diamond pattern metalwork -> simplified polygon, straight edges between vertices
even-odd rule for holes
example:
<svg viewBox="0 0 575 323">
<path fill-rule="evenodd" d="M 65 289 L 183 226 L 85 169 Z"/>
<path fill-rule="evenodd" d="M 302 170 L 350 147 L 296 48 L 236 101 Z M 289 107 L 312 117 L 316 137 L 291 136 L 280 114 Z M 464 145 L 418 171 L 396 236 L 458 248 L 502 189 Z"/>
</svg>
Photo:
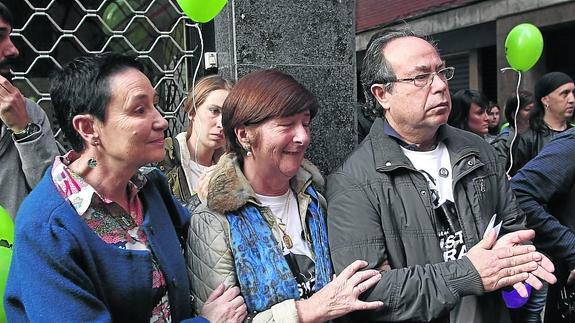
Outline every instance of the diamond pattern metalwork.
<svg viewBox="0 0 575 323">
<path fill-rule="evenodd" d="M 27 16 L 22 26 L 14 26 L 12 38 L 21 53 L 20 63 L 15 66 L 13 80 L 25 96 L 34 99 L 46 110 L 54 127 L 55 133 L 59 133 L 49 96 L 48 76 L 53 69 L 58 68 L 77 56 L 112 51 L 132 54 L 149 67 L 148 75 L 160 97 L 159 110 L 168 120 L 170 125 L 166 135 L 175 135 L 186 126 L 187 119 L 182 109 L 199 54 L 199 46 L 190 46 L 189 34 L 200 30 L 197 25 L 192 24 L 180 10 L 173 0 L 24 0 L 26 5 L 25 12 Z M 65 145 L 65 139 L 58 135 L 58 140 Z"/>
</svg>

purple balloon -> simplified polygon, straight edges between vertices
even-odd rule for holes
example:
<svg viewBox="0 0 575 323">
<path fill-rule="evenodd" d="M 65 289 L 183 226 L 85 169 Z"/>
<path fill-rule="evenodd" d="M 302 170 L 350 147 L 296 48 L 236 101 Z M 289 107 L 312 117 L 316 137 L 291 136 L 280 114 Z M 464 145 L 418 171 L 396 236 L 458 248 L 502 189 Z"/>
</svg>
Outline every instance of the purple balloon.
<svg viewBox="0 0 575 323">
<path fill-rule="evenodd" d="M 527 301 L 528 300 L 532 290 L 532 286 L 527 283 L 523 283 L 526 288 L 528 293 L 527 297 L 524 297 L 520 296 L 518 292 L 514 289 L 507 291 L 503 290 L 502 292 L 502 296 L 505 303 L 508 309 L 509 308 L 514 309 L 522 307 Z"/>
</svg>

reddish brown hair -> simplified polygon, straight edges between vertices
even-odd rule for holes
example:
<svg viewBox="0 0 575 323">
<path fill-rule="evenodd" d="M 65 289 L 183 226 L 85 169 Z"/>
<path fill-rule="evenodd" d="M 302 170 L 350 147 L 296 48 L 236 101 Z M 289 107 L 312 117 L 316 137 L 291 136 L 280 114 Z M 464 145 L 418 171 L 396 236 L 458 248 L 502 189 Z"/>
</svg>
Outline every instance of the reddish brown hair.
<svg viewBox="0 0 575 323">
<path fill-rule="evenodd" d="M 241 126 L 258 125 L 272 118 L 289 116 L 306 111 L 310 112 L 312 119 L 317 113 L 319 106 L 317 101 L 311 92 L 289 75 L 273 69 L 267 69 L 253 72 L 241 78 L 230 92 L 223 105 L 222 114 L 222 124 L 227 141 L 228 151 L 235 152 L 241 160 L 245 152 L 235 135 L 235 129 Z"/>
</svg>

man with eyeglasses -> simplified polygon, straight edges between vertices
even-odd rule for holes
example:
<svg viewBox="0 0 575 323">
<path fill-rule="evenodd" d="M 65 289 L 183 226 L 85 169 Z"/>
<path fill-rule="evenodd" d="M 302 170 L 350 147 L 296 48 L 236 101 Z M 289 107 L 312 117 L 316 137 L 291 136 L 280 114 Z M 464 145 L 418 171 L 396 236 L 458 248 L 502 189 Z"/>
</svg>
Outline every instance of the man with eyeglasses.
<svg viewBox="0 0 575 323">
<path fill-rule="evenodd" d="M 18 89 L 11 84 L 11 65 L 19 54 L 10 37 L 13 21 L 11 11 L 0 1 L 0 203 L 14 218 L 21 202 L 40 180 L 44 172 L 58 152 L 55 140 L 46 113 L 34 102 L 24 97 Z"/>
<path fill-rule="evenodd" d="M 448 80 L 454 76 L 454 68 L 446 66 L 432 43 L 408 30 L 388 30 L 373 36 L 365 56 L 361 78 L 369 106 L 383 108 L 383 118 L 376 119 L 367 137 L 342 165 L 327 178 L 328 234 L 333 264 L 336 274 L 356 259 L 368 260 L 368 267 L 381 270 L 382 277 L 378 284 L 364 294 L 365 299 L 384 301 L 383 310 L 353 313 L 352 321 L 386 321 L 481 322 L 505 322 L 509 320 L 499 289 L 512 286 L 522 295 L 528 294 L 524 282 L 540 289 L 542 279 L 554 284 L 553 267 L 549 259 L 522 243 L 535 237 L 532 230 L 523 230 L 525 219 L 516 202 L 494 150 L 480 137 L 446 124 L 451 108 Z"/>
</svg>

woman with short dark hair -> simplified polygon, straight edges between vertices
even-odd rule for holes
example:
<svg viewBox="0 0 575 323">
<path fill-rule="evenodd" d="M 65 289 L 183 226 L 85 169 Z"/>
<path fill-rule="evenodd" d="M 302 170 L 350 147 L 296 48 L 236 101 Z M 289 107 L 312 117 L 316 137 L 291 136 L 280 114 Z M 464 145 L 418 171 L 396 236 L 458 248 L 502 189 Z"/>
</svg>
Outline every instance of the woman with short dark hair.
<svg viewBox="0 0 575 323">
<path fill-rule="evenodd" d="M 164 132 L 169 125 L 156 108 L 157 94 L 143 71 L 143 66 L 132 57 L 108 53 L 73 60 L 51 78 L 51 97 L 59 124 L 74 150 L 56 158 L 42 180 L 26 199 L 20 208 L 16 225 L 13 257 L 5 294 L 8 321 L 56 322 L 63 321 L 178 322 L 192 317 L 190 291 L 182 245 L 187 233 L 190 215 L 171 195 L 165 179 L 158 170 L 140 170 L 145 164 L 161 161 L 164 156 Z M 200 314 L 210 320 L 242 321 L 247 313 L 238 289 L 226 291 L 221 285 L 210 297 Z"/>
</svg>

